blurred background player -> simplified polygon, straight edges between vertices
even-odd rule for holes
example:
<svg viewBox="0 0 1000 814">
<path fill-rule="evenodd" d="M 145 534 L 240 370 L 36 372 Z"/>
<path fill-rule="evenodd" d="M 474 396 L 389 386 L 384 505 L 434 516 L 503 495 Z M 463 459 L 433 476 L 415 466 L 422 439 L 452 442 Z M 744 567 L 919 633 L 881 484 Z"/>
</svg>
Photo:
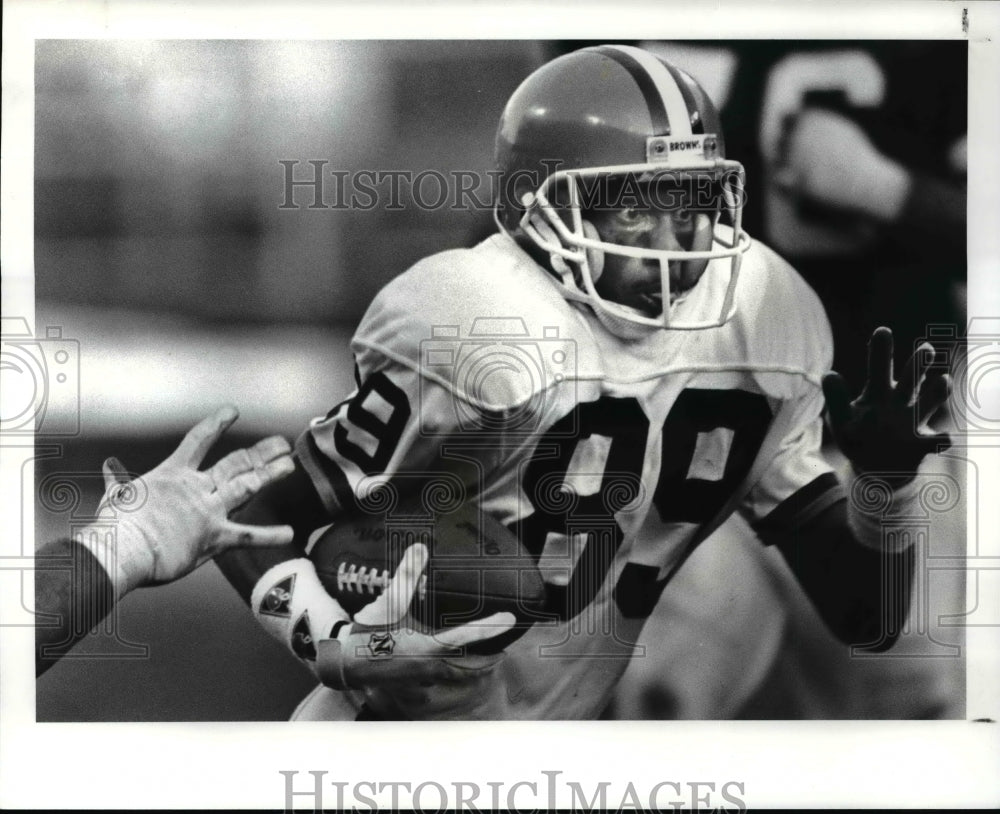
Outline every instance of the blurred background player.
<svg viewBox="0 0 1000 814">
<path fill-rule="evenodd" d="M 879 323 L 893 324 L 898 348 L 910 351 L 934 323 L 964 327 L 966 278 L 967 50 L 961 43 L 942 41 L 805 42 L 749 41 L 718 46 L 701 43 L 668 43 L 653 46 L 704 78 L 718 99 L 731 150 L 740 156 L 754 185 L 748 192 L 747 227 L 792 263 L 822 299 L 834 332 L 834 366 L 855 387 L 862 385 L 865 340 Z"/>
</svg>

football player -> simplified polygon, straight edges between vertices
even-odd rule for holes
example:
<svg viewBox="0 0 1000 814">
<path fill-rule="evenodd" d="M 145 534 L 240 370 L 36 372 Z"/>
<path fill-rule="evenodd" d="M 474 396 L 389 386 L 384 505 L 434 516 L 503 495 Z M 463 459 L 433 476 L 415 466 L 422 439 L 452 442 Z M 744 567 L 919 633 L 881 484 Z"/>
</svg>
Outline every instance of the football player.
<svg viewBox="0 0 1000 814">
<path fill-rule="evenodd" d="M 308 428 L 296 443 L 296 473 L 262 492 L 243 512 L 244 522 L 294 525 L 297 542 L 285 550 L 227 554 L 219 563 L 265 627 L 314 668 L 323 685 L 299 708 L 299 717 L 460 718 L 585 718 L 598 716 L 631 658 L 646 619 L 690 553 L 734 512 L 747 518 L 764 544 L 777 546 L 830 629 L 843 641 L 877 650 L 891 647 L 908 610 L 914 552 L 903 542 L 889 546 L 881 539 L 880 516 L 905 511 L 915 497 L 914 476 L 923 456 L 949 444 L 923 427 L 948 394 L 949 382 L 922 347 L 894 381 L 891 332 L 881 328 L 871 337 L 867 386 L 855 402 L 830 368 L 832 349 L 827 321 L 818 299 L 784 260 L 743 231 L 744 168 L 727 156 L 716 108 L 695 80 L 662 59 L 631 46 L 600 46 L 561 56 L 530 75 L 509 100 L 498 129 L 495 158 L 504 179 L 495 214 L 499 232 L 476 246 L 427 257 L 381 290 L 352 340 L 358 389 Z M 548 614 L 498 656 L 463 655 L 463 646 L 506 631 L 514 621 L 507 613 L 432 636 L 409 629 L 402 620 L 426 562 L 426 548 L 412 546 L 386 591 L 352 619 L 322 588 L 307 554 L 310 534 L 345 513 L 371 510 L 387 489 L 402 493 L 436 482 L 450 484 L 515 531 L 536 557 L 548 587 Z M 858 483 L 842 485 L 820 452 L 824 395 L 835 439 L 853 464 Z M 389 634 L 395 650 L 367 656 L 366 643 Z"/>
</svg>

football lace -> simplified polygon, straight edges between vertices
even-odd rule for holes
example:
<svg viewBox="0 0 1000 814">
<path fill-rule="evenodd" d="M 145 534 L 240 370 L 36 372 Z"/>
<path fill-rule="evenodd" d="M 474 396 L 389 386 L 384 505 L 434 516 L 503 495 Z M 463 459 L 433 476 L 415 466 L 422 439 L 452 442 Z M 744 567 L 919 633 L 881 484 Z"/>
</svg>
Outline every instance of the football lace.
<svg viewBox="0 0 1000 814">
<path fill-rule="evenodd" d="M 339 591 L 349 593 L 369 594 L 375 596 L 381 593 L 389 583 L 392 575 L 387 569 L 380 570 L 374 567 L 351 565 L 341 562 L 338 568 L 337 577 L 337 587 Z M 426 575 L 422 575 L 418 585 L 418 596 L 422 601 L 426 596 Z"/>
</svg>

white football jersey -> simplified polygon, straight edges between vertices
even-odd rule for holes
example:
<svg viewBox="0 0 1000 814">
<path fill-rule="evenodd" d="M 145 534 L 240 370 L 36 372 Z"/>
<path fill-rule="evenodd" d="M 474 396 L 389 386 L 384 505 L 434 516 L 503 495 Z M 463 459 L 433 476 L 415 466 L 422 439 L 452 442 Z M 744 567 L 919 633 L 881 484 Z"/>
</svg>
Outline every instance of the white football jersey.
<svg viewBox="0 0 1000 814">
<path fill-rule="evenodd" d="M 509 526 L 536 557 L 550 592 L 549 612 L 513 645 L 482 687 L 437 703 L 433 693 L 369 692 L 366 700 L 376 714 L 422 718 L 589 718 L 599 714 L 634 650 L 639 631 L 673 573 L 693 549 L 736 510 L 755 524 L 791 525 L 824 508 L 841 495 L 836 477 L 821 455 L 821 377 L 831 364 L 832 340 L 820 302 L 789 265 L 766 247 L 756 242 L 743 257 L 734 318 L 720 328 L 689 331 L 654 330 L 638 341 L 623 340 L 607 330 L 587 307 L 562 298 L 560 285 L 509 237 L 500 233 L 469 249 L 444 252 L 423 260 L 384 288 L 370 306 L 353 339 L 358 389 L 326 416 L 313 421 L 296 449 L 326 505 L 334 515 L 378 504 L 378 487 L 390 483 L 403 494 L 431 485 L 458 501 L 478 496 L 484 509 Z M 707 308 L 728 274 L 728 262 L 714 261 L 676 313 L 681 318 Z"/>
</svg>

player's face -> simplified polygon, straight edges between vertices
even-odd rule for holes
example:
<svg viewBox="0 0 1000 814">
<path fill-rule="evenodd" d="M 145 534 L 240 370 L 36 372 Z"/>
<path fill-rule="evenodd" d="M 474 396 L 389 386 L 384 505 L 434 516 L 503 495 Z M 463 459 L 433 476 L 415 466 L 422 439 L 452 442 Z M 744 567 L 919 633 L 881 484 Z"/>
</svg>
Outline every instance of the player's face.
<svg viewBox="0 0 1000 814">
<path fill-rule="evenodd" d="M 587 216 L 604 241 L 634 247 L 676 251 L 709 250 L 712 244 L 713 218 L 709 213 L 680 207 L 665 212 L 645 205 L 604 211 L 590 211 Z M 660 264 L 658 260 L 633 258 L 606 253 L 603 271 L 594 286 L 603 298 L 638 309 L 647 316 L 658 317 L 663 310 Z M 671 293 L 675 298 L 692 288 L 699 281 L 707 266 L 706 260 L 670 261 L 669 266 Z"/>
</svg>

